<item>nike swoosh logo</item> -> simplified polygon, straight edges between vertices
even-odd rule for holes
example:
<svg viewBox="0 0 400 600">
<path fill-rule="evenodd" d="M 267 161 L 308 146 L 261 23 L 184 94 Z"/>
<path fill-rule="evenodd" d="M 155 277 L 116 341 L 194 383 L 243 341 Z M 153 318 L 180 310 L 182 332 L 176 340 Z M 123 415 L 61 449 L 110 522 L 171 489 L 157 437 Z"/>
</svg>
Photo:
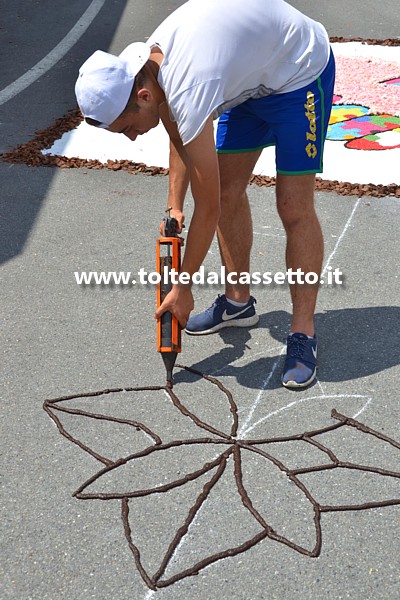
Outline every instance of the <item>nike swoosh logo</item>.
<svg viewBox="0 0 400 600">
<path fill-rule="evenodd" d="M 312 346 L 312 352 L 314 356 L 315 360 L 317 357 L 317 349 L 314 349 Z"/>
<path fill-rule="evenodd" d="M 234 319 L 247 311 L 250 307 L 248 306 L 246 307 L 240 311 L 233 314 L 228 314 L 226 309 L 222 315 L 222 320 L 224 321 L 228 321 Z"/>
</svg>

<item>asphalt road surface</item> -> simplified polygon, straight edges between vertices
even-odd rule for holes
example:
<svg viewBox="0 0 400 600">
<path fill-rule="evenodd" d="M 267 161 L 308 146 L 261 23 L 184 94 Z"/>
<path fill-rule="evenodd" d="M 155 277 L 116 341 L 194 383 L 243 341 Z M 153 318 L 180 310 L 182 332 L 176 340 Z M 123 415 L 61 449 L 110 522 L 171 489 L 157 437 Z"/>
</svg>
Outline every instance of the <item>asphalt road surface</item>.
<svg viewBox="0 0 400 600">
<path fill-rule="evenodd" d="M 399 199 L 342 197 L 331 193 L 316 193 L 316 202 L 325 236 L 325 270 L 340 268 L 345 284 L 321 289 L 316 318 L 320 347 L 320 366 L 316 385 L 296 394 L 280 387 L 279 376 L 290 313 L 289 292 L 285 286 L 254 287 L 260 324 L 250 331 L 225 330 L 219 335 L 197 339 L 184 336 L 181 363 L 215 376 L 231 392 L 235 407 L 215 385 L 177 368 L 174 391 L 196 420 L 184 415 L 163 391 L 119 392 L 103 396 L 65 401 L 61 406 L 78 409 L 81 413 L 56 413 L 71 438 L 63 438 L 42 407 L 45 399 L 111 388 L 164 385 L 165 372 L 155 348 L 154 286 L 77 286 L 75 271 L 154 271 L 157 229 L 163 213 L 168 185 L 167 177 L 150 177 L 106 170 L 37 168 L 0 162 L 1 352 L 1 408 L 2 497 L 0 597 L 5 600 L 191 600 L 398 599 L 400 586 L 399 507 L 390 502 L 399 498 L 399 446 L 348 424 L 317 438 L 344 463 L 367 467 L 326 469 L 305 473 L 300 478 L 316 503 L 282 473 L 276 462 L 297 470 L 327 464 L 332 459 L 319 446 L 292 437 L 333 425 L 332 408 L 399 443 L 399 265 Z M 75 107 L 74 84 L 80 64 L 97 48 L 119 52 L 131 41 L 142 40 L 181 2 L 108 0 L 14 1 L 1 6 L 0 153 L 13 149 Z M 399 0 L 321 2 L 297 1 L 293 4 L 324 23 L 331 37 L 398 38 Z M 255 231 L 252 270 L 283 271 L 285 236 L 275 210 L 273 188 L 249 188 Z M 227 449 L 234 414 L 238 418 L 237 438 L 246 441 L 287 437 L 292 439 L 259 447 L 276 461 L 241 446 L 241 480 L 237 448 L 227 459 L 223 474 L 216 465 L 183 485 L 184 476 L 215 460 Z M 170 584 L 158 590 L 135 565 L 132 543 L 139 549 L 144 570 L 152 576 L 157 572 L 175 538 L 175 549 L 160 580 Z M 318 559 L 307 556 L 319 543 L 318 507 L 361 507 L 376 502 L 369 510 L 330 510 L 321 514 L 322 547 Z M 109 469 L 104 466 L 154 445 L 154 433 L 167 447 Z M 222 289 L 206 285 L 195 290 L 196 309 L 205 308 Z M 96 497 L 111 494 L 115 499 L 78 499 L 71 494 L 104 467 L 106 472 L 84 490 Z M 253 507 L 280 537 L 263 536 L 266 528 L 243 503 L 242 480 Z M 219 269 L 218 251 L 214 243 L 204 264 L 209 271 Z M 121 501 L 136 490 L 158 489 L 157 493 Z M 120 421 L 93 419 L 83 412 L 113 416 Z M 75 439 L 97 452 L 97 458 L 71 442 Z M 129 528 L 120 518 L 129 505 Z M 190 195 L 186 212 L 189 221 L 192 205 Z M 199 575 L 186 577 L 198 564 Z M 222 559 L 209 561 L 220 552 Z"/>
</svg>

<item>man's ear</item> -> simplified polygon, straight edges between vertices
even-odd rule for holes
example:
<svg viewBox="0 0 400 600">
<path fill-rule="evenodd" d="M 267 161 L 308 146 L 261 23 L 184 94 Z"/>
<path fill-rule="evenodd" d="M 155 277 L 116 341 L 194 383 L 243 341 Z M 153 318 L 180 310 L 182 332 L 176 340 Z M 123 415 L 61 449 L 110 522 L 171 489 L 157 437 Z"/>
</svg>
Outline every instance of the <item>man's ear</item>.
<svg viewBox="0 0 400 600">
<path fill-rule="evenodd" d="M 141 88 L 137 93 L 137 102 L 147 103 L 151 100 L 152 96 L 151 91 L 146 88 Z"/>
</svg>

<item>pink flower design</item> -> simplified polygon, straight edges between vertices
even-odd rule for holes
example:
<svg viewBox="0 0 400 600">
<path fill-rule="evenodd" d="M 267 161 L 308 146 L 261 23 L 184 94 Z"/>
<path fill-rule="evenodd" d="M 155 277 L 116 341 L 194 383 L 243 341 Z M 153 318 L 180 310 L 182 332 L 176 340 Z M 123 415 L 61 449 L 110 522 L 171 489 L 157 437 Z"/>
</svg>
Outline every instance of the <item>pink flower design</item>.
<svg viewBox="0 0 400 600">
<path fill-rule="evenodd" d="M 368 107 L 371 113 L 381 113 L 400 117 L 400 87 L 387 82 L 400 77 L 400 67 L 399 63 L 384 61 L 379 59 L 362 57 L 355 58 L 351 57 L 337 56 L 336 65 L 337 70 L 335 88 L 335 94 L 341 96 L 341 104 L 356 104 Z"/>
<path fill-rule="evenodd" d="M 336 61 L 337 71 L 334 100 L 327 137 L 328 140 L 346 141 L 346 148 L 361 150 L 386 150 L 400 147 L 400 92 L 399 79 L 400 64 L 373 58 L 337 56 Z"/>
</svg>

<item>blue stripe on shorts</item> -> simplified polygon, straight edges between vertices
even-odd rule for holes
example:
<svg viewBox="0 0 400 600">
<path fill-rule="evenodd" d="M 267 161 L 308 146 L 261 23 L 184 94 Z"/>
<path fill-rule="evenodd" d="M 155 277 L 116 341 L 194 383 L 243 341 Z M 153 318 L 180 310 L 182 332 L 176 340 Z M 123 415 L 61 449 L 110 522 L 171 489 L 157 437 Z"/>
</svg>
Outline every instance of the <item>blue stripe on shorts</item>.
<svg viewBox="0 0 400 600">
<path fill-rule="evenodd" d="M 335 61 L 331 50 L 329 62 L 322 74 L 312 83 L 292 92 L 267 96 L 260 99 L 250 99 L 228 111 L 221 116 L 218 124 L 216 145 L 218 153 L 235 153 L 256 151 L 271 145 L 276 145 L 276 172 L 291 175 L 322 172 L 323 148 L 332 106 L 335 75 Z"/>
</svg>

